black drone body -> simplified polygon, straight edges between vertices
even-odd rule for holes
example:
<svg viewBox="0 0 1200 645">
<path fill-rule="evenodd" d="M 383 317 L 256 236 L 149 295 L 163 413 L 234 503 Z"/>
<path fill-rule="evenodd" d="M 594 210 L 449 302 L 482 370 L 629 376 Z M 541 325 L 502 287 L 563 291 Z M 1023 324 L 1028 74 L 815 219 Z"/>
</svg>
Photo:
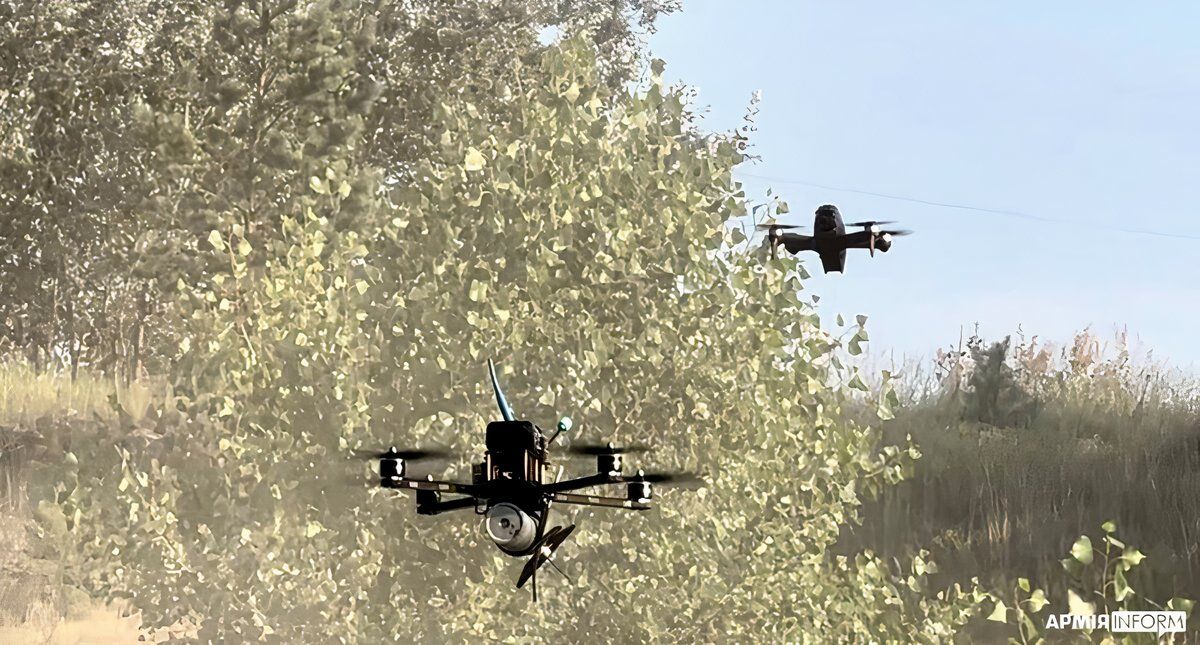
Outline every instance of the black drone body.
<svg viewBox="0 0 1200 645">
<path fill-rule="evenodd" d="M 517 583 L 519 588 L 532 579 L 533 598 L 537 599 L 536 571 L 547 562 L 558 569 L 552 561 L 555 552 L 576 526 L 546 528 L 551 506 L 555 503 L 627 509 L 641 511 L 651 509 L 652 483 L 698 483 L 696 476 L 681 474 L 622 474 L 622 454 L 647 451 L 645 446 L 617 447 L 611 445 L 573 445 L 568 452 L 596 457 L 596 474 L 560 481 L 549 479 L 549 447 L 559 434 L 572 428 L 570 418 L 563 417 L 553 435 L 547 437 L 540 427 L 529 421 L 517 420 L 499 385 L 493 365 L 489 360 L 489 373 L 503 420 L 492 422 L 486 427 L 484 460 L 473 465 L 471 483 L 450 482 L 406 477 L 406 462 L 438 455 L 430 451 L 400 451 L 394 448 L 371 456 L 379 459 L 379 484 L 382 488 L 415 490 L 417 514 L 430 515 L 470 508 L 484 517 L 484 527 L 489 537 L 503 553 L 515 557 L 530 557 Z M 570 492 L 602 485 L 625 485 L 625 495 L 621 497 Z"/>
<path fill-rule="evenodd" d="M 763 224 L 758 227 L 767 232 L 773 258 L 779 245 L 783 245 L 788 252 L 814 251 L 819 255 L 825 273 L 844 272 L 847 248 L 867 248 L 873 257 L 876 250 L 886 253 L 891 247 L 894 237 L 911 234 L 906 230 L 883 230 L 882 226 L 894 222 L 886 221 L 871 221 L 844 223 L 836 206 L 827 204 L 819 207 L 815 212 L 812 236 L 782 231 L 801 227 L 793 225 Z M 847 234 L 846 226 L 861 227 L 865 230 Z"/>
</svg>

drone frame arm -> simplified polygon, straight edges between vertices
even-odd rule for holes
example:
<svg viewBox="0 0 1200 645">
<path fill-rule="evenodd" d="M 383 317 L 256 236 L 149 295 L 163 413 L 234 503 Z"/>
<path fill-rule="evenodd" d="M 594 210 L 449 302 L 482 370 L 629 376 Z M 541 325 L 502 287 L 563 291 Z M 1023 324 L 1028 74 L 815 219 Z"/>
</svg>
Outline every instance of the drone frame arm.
<svg viewBox="0 0 1200 645">
<path fill-rule="evenodd" d="M 647 510 L 651 508 L 650 504 L 619 497 L 574 494 L 570 493 L 553 493 L 550 498 L 559 503 L 601 507 L 614 508 L 622 508 L 632 510 Z"/>
<path fill-rule="evenodd" d="M 420 480 L 394 477 L 389 480 L 381 480 L 381 486 L 385 488 L 432 491 L 443 493 L 460 494 L 475 497 L 477 491 L 475 486 L 463 483 L 428 480 Z"/>
<path fill-rule="evenodd" d="M 776 238 L 775 248 L 782 246 L 788 253 L 795 254 L 805 251 L 817 251 L 813 236 L 793 233 L 784 233 L 778 235 Z"/>
<path fill-rule="evenodd" d="M 838 243 L 841 247 L 848 248 L 855 248 L 870 249 L 874 244 L 879 234 L 868 229 L 866 230 L 844 234 L 838 238 Z"/>
<path fill-rule="evenodd" d="M 612 484 L 624 483 L 624 478 L 619 474 L 605 474 L 601 473 L 568 480 L 550 483 L 543 486 L 543 490 L 548 493 L 553 494 L 596 486 Z"/>
<path fill-rule="evenodd" d="M 453 499 L 424 504 L 417 505 L 417 513 L 421 515 L 435 515 L 450 511 L 476 507 L 478 500 L 473 497 L 467 496 Z"/>
</svg>

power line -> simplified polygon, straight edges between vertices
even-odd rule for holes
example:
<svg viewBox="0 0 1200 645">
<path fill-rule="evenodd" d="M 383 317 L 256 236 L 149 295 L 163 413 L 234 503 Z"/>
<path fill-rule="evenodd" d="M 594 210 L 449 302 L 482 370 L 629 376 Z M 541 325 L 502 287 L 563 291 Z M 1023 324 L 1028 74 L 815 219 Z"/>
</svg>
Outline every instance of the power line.
<svg viewBox="0 0 1200 645">
<path fill-rule="evenodd" d="M 1045 216 L 1026 212 L 982 207 L 910 197 L 859 189 L 826 185 L 803 180 L 772 177 L 742 172 L 736 172 L 739 176 L 777 183 L 800 185 L 838 192 L 864 195 L 893 200 L 945 208 L 995 214 L 1046 222 L 1065 224 L 1132 234 L 1146 235 L 1185 240 L 1200 240 L 1200 235 L 1192 235 L 1166 232 L 1147 229 L 1140 229 L 1120 227 Z"/>
</svg>

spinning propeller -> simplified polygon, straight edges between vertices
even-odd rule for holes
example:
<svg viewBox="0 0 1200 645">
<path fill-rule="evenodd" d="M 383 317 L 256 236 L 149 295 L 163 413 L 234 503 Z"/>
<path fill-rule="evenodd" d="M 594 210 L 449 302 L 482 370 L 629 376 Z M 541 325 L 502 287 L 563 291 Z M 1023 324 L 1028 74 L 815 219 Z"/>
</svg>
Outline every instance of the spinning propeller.
<svg viewBox="0 0 1200 645">
<path fill-rule="evenodd" d="M 875 252 L 877 236 L 889 239 L 894 236 L 902 236 L 911 234 L 912 230 L 882 230 L 880 227 L 884 225 L 897 223 L 894 221 L 881 221 L 869 220 L 867 221 L 848 223 L 844 226 L 853 227 L 862 227 L 868 230 L 872 234 L 868 240 L 868 246 L 870 254 L 873 258 Z"/>
<path fill-rule="evenodd" d="M 641 444 L 633 444 L 626 446 L 615 446 L 613 443 L 609 442 L 605 444 L 591 443 L 573 443 L 566 451 L 577 455 L 592 456 L 615 455 L 644 453 L 651 450 L 651 447 Z"/>
<path fill-rule="evenodd" d="M 639 470 L 635 476 L 625 478 L 630 482 L 649 483 L 673 486 L 678 486 L 684 488 L 697 488 L 702 486 L 706 483 L 700 476 L 694 473 L 649 473 Z"/>
<path fill-rule="evenodd" d="M 379 462 L 379 479 L 378 484 L 386 488 L 393 479 L 405 477 L 407 473 L 407 462 L 444 459 L 451 456 L 451 452 L 442 448 L 400 450 L 395 447 L 391 447 L 384 451 L 359 449 L 353 451 L 354 458 Z"/>
<path fill-rule="evenodd" d="M 776 259 L 776 251 L 779 241 L 779 231 L 795 229 L 807 228 L 801 225 L 794 225 L 771 223 L 757 225 L 757 230 L 766 230 L 768 233 L 768 238 L 770 242 L 771 254 L 772 259 Z"/>
<path fill-rule="evenodd" d="M 430 449 L 422 450 L 418 449 L 401 451 L 393 447 L 385 451 L 359 450 L 352 451 L 356 458 L 371 460 L 388 458 L 410 460 L 433 459 L 446 458 L 450 457 L 452 453 L 444 449 Z"/>
<path fill-rule="evenodd" d="M 605 444 L 591 443 L 579 443 L 571 445 L 567 450 L 569 453 L 580 456 L 591 456 L 597 458 L 597 470 L 603 474 L 620 474 L 622 466 L 621 455 L 643 453 L 651 451 L 652 447 L 642 444 L 632 444 L 624 446 L 617 446 L 610 442 Z M 705 482 L 701 477 L 693 473 L 649 473 L 639 469 L 635 475 L 621 475 L 621 481 L 628 484 L 660 484 L 692 488 L 702 487 Z M 649 487 L 642 489 L 649 498 Z"/>
</svg>

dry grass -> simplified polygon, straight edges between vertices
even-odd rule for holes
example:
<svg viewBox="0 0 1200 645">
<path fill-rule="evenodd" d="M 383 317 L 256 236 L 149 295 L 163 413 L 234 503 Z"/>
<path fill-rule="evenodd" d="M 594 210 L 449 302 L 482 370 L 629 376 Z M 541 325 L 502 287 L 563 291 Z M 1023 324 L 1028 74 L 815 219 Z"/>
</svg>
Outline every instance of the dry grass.
<svg viewBox="0 0 1200 645">
<path fill-rule="evenodd" d="M 162 393 L 162 384 L 154 382 L 123 384 L 81 372 L 77 380 L 64 373 L 38 373 L 22 362 L 0 361 L 0 643 L 129 643 L 138 641 L 138 619 L 124 612 L 97 604 L 79 590 L 63 587 L 61 544 L 40 533 L 28 497 L 28 481 L 37 468 L 38 459 L 54 458 L 54 448 L 68 442 L 73 420 L 84 418 L 113 418 L 118 414 L 112 402 L 117 401 L 133 418 L 141 418 L 152 401 Z"/>
<path fill-rule="evenodd" d="M 1057 351 L 1032 343 L 1019 343 L 1009 355 L 1013 378 L 1028 396 L 1007 406 L 1001 395 L 998 410 L 1015 410 L 1012 424 L 985 423 L 972 416 L 966 379 L 972 366 L 946 361 L 905 385 L 906 405 L 884 429 L 893 441 L 911 434 L 924 452 L 913 478 L 864 507 L 864 526 L 845 535 L 846 546 L 867 546 L 885 554 L 900 555 L 931 544 L 945 574 L 960 580 L 974 575 L 1002 589 L 1018 577 L 1028 577 L 1060 590 L 1066 578 L 1059 562 L 1078 535 L 1095 532 L 1102 521 L 1115 520 L 1123 537 L 1148 555 L 1133 587 L 1153 598 L 1200 597 L 1200 388 L 1193 377 L 1130 355 L 1121 337 L 1106 345 L 1085 331 L 1070 345 Z M 929 373 L 937 373 L 936 387 L 929 387 Z"/>
<path fill-rule="evenodd" d="M 0 427 L 25 426 L 36 424 L 38 420 L 50 417 L 55 418 L 90 417 L 97 415 L 108 417 L 115 413 L 109 398 L 116 395 L 127 412 L 139 419 L 150 403 L 161 391 L 162 385 L 153 381 L 128 384 L 83 372 L 73 382 L 68 373 L 52 371 L 38 373 L 26 363 L 18 361 L 2 361 L 0 365 Z"/>
</svg>

